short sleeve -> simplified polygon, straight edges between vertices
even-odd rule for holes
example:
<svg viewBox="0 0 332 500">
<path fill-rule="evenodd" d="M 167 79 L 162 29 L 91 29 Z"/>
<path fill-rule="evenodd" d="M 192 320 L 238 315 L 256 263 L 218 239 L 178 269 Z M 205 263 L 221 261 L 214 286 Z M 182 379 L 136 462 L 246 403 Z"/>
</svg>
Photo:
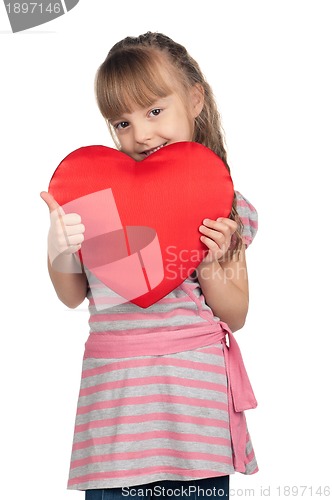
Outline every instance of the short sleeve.
<svg viewBox="0 0 332 500">
<path fill-rule="evenodd" d="M 243 225 L 243 229 L 242 238 L 245 245 L 247 247 L 251 244 L 257 232 L 258 226 L 258 216 L 257 212 L 255 208 L 242 194 L 237 191 L 235 191 L 237 202 L 237 210 L 238 214 L 242 221 Z"/>
</svg>

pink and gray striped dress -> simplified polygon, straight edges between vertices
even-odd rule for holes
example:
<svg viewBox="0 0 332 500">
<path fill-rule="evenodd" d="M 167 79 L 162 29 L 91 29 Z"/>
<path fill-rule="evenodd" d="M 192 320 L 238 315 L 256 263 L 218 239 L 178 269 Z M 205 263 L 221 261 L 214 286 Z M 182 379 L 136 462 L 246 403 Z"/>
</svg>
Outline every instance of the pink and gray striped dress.
<svg viewBox="0 0 332 500">
<path fill-rule="evenodd" d="M 254 474 L 258 468 L 243 412 L 235 414 L 230 400 L 234 391 L 230 391 L 229 369 L 226 365 L 226 344 L 212 335 L 220 328 L 220 321 L 205 302 L 197 280 L 189 276 L 180 286 L 149 308 L 143 309 L 131 303 L 116 305 L 111 291 L 87 271 L 90 288 L 88 292 L 90 332 L 84 356 L 71 459 L 68 488 L 80 490 L 132 486 L 163 480 L 190 480 L 231 474 L 236 471 L 246 474 Z M 257 231 L 257 211 L 240 193 L 236 191 L 238 212 L 244 224 L 243 241 L 247 247 L 252 241 Z M 171 350 L 166 354 L 151 353 L 155 344 L 185 334 L 192 339 L 184 348 Z M 240 460 L 236 458 L 233 444 L 236 426 L 242 426 L 244 430 Z M 141 349 L 133 352 L 124 350 L 130 339 L 137 339 Z M 118 340 L 119 351 L 98 346 L 111 345 L 109 336 Z M 195 338 L 208 338 L 195 347 Z M 232 424 L 232 415 L 241 419 Z"/>
</svg>

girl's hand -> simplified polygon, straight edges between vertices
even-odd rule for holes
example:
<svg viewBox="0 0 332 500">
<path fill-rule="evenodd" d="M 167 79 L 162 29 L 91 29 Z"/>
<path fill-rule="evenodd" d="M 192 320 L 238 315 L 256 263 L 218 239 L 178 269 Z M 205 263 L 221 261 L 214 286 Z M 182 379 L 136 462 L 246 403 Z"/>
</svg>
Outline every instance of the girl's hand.
<svg viewBox="0 0 332 500">
<path fill-rule="evenodd" d="M 44 191 L 40 193 L 40 195 L 47 205 L 50 211 L 50 217 L 51 221 L 48 236 L 48 253 L 51 265 L 58 256 L 63 255 L 69 255 L 73 254 L 79 250 L 84 239 L 84 234 L 85 228 L 81 221 L 81 216 L 75 213 L 66 214 L 62 208 L 53 197 L 50 193 Z"/>
<path fill-rule="evenodd" d="M 202 235 L 199 239 L 206 245 L 209 250 L 202 262 L 205 263 L 210 263 L 222 259 L 226 254 L 230 246 L 232 236 L 237 228 L 237 223 L 229 218 L 218 218 L 217 220 L 205 219 L 203 220 L 203 224 L 198 228 Z"/>
</svg>

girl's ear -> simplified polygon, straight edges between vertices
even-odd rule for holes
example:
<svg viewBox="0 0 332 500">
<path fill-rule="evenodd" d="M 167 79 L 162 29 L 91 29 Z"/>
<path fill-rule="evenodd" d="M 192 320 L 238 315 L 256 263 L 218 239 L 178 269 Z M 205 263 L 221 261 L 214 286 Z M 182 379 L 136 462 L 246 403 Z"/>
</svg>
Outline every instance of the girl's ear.
<svg viewBox="0 0 332 500">
<path fill-rule="evenodd" d="M 204 105 L 204 89 L 202 85 L 197 83 L 191 88 L 191 99 L 193 118 L 194 118 L 198 117 L 202 110 Z"/>
</svg>

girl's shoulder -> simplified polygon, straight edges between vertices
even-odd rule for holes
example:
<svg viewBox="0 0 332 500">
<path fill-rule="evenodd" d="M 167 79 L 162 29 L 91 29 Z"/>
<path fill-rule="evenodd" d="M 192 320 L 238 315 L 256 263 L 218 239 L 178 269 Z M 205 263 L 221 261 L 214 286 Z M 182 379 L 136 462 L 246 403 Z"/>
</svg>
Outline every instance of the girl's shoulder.
<svg viewBox="0 0 332 500">
<path fill-rule="evenodd" d="M 255 208 L 239 191 L 235 191 L 237 203 L 237 210 L 238 214 L 242 221 L 243 225 L 243 230 L 242 237 L 244 244 L 248 247 L 252 242 L 257 232 L 258 226 L 258 214 Z"/>
</svg>

